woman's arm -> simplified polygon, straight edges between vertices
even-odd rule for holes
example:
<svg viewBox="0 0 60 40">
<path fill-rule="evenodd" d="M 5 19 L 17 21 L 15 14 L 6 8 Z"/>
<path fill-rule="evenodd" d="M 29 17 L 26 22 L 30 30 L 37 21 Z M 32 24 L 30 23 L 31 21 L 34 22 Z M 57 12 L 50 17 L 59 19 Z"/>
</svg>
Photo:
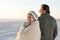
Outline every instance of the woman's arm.
<svg viewBox="0 0 60 40">
<path fill-rule="evenodd" d="M 23 26 L 21 26 L 19 32 L 17 34 L 16 40 L 21 40 L 21 34 L 25 27 Z"/>
</svg>

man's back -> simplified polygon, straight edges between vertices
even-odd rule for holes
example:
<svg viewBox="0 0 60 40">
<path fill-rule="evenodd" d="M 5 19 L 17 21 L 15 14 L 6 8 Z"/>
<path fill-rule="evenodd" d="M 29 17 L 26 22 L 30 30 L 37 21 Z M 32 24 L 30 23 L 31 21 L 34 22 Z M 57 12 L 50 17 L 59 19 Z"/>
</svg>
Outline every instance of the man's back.
<svg viewBox="0 0 60 40">
<path fill-rule="evenodd" d="M 41 32 L 41 40 L 54 40 L 57 35 L 57 24 L 55 19 L 48 14 L 44 14 L 44 15 L 38 18 L 40 24 Z"/>
</svg>

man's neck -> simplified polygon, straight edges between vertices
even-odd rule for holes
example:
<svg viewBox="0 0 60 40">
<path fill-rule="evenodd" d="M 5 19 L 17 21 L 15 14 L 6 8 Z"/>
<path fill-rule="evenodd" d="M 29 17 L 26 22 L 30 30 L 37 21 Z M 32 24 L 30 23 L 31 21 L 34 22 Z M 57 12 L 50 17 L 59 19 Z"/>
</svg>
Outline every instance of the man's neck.
<svg viewBox="0 0 60 40">
<path fill-rule="evenodd" d="M 40 16 L 49 15 L 48 13 L 47 13 L 45 13 Z"/>
</svg>

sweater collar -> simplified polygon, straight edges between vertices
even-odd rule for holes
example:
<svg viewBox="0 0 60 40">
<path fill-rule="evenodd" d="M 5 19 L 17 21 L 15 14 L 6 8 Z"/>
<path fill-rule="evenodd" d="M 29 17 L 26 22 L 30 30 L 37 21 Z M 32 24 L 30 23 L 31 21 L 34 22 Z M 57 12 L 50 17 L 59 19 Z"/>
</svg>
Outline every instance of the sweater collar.
<svg viewBox="0 0 60 40">
<path fill-rule="evenodd" d="M 49 15 L 51 14 L 45 13 L 41 16 Z"/>
</svg>

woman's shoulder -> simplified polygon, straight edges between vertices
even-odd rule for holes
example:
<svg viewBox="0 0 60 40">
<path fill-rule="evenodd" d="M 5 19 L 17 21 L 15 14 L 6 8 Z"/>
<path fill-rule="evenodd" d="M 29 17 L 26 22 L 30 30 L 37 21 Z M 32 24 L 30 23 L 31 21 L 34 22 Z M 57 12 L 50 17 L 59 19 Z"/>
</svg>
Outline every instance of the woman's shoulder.
<svg viewBox="0 0 60 40">
<path fill-rule="evenodd" d="M 37 21 L 32 22 L 32 24 L 39 24 L 39 23 L 38 19 Z"/>
</svg>

